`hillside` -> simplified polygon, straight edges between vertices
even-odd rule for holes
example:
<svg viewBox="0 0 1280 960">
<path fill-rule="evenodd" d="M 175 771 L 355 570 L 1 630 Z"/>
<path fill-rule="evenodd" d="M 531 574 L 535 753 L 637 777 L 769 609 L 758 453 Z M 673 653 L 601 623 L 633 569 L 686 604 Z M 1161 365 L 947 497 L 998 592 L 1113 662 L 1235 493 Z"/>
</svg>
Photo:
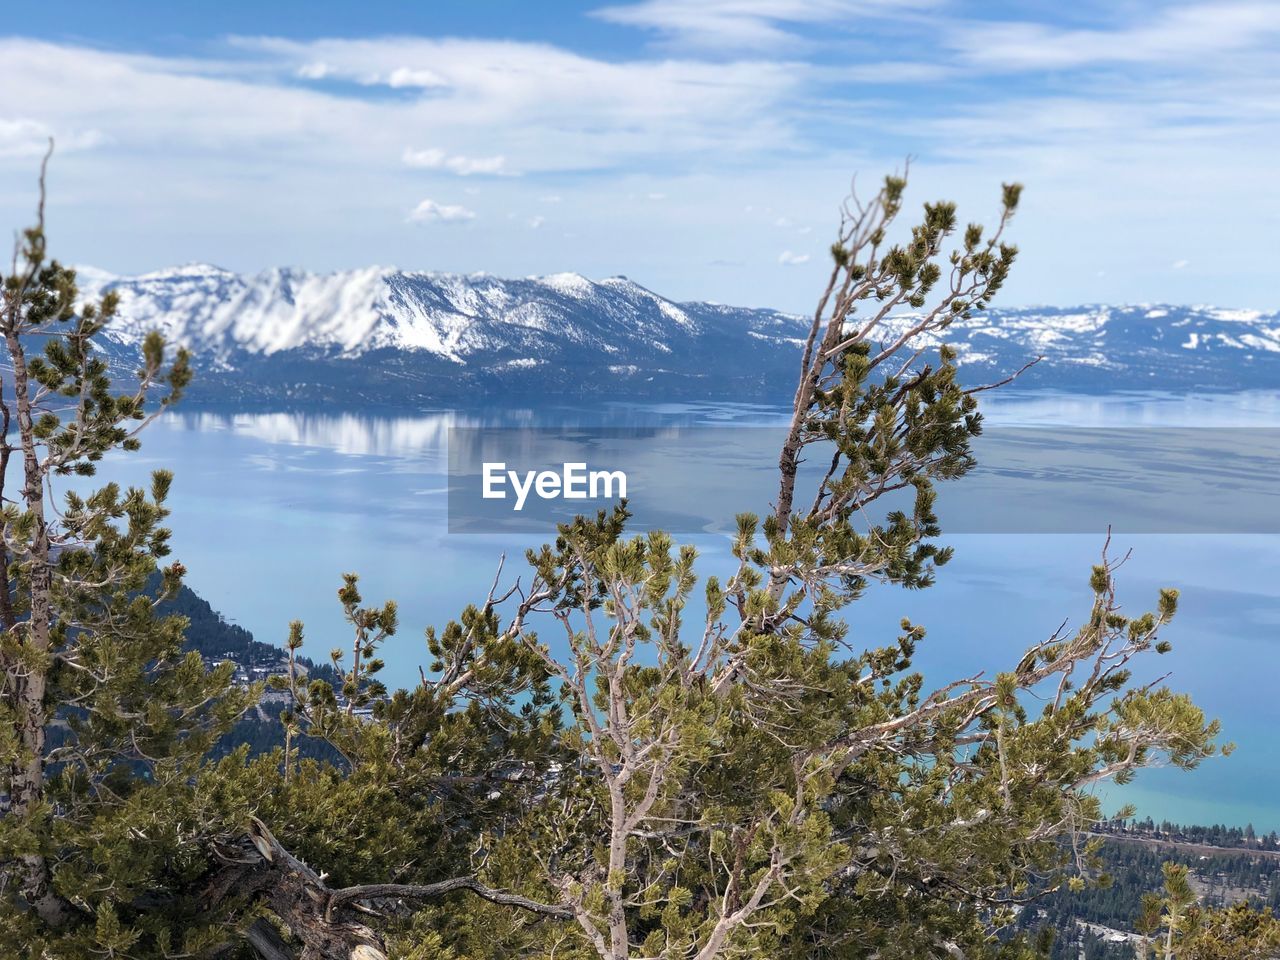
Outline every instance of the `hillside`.
<svg viewBox="0 0 1280 960">
<path fill-rule="evenodd" d="M 186 648 L 197 652 L 210 664 L 232 660 L 236 665 L 236 681 L 242 684 L 262 680 L 271 675 L 284 673 L 286 656 L 280 648 L 256 640 L 249 631 L 224 619 L 210 604 L 188 587 L 183 586 L 175 596 L 160 606 L 165 613 L 182 615 L 190 621 L 186 633 Z M 249 746 L 251 754 L 262 753 L 284 745 L 283 728 L 277 718 L 284 705 L 281 695 L 268 692 L 258 708 L 242 717 L 214 751 L 214 756 L 221 756 L 244 744 Z M 302 656 L 298 661 L 310 677 L 326 680 L 337 688 L 341 685 L 340 675 L 328 664 L 317 664 Z M 337 761 L 337 755 L 322 742 L 304 738 L 298 745 L 302 755 Z"/>
</svg>

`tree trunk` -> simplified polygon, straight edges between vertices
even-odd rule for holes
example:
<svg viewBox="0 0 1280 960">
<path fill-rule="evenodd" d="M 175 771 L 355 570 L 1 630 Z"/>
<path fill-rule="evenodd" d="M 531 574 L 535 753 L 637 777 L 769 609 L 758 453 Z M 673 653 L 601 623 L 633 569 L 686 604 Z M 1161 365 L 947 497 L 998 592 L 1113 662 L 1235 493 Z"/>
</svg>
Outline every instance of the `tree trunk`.
<svg viewBox="0 0 1280 960">
<path fill-rule="evenodd" d="M 13 366 L 15 404 L 24 471 L 23 502 L 34 521 L 29 556 L 30 609 L 23 633 L 23 645 L 30 653 L 24 668 L 11 676 L 20 748 L 10 772 L 12 815 L 21 818 L 29 816 L 43 799 L 46 725 L 49 718 L 45 701 L 52 614 L 50 546 L 44 508 L 45 487 L 35 443 L 33 414 L 25 352 L 13 321 L 5 329 L 6 344 Z M 63 924 L 76 912 L 52 891 L 50 871 L 44 856 L 38 853 L 23 856 L 20 892 L 45 923 L 55 927 Z"/>
<path fill-rule="evenodd" d="M 228 897 L 248 896 L 266 904 L 302 945 L 296 960 L 386 960 L 383 939 L 369 926 L 349 918 L 351 904 L 334 907 L 331 891 L 322 876 L 283 847 L 265 825 L 255 818 L 250 823 L 248 834 L 232 844 L 215 845 L 213 853 L 227 865 L 206 889 L 205 898 L 215 904 Z M 294 960 L 295 954 L 270 924 L 256 923 L 245 933 L 248 941 L 264 960 Z"/>
</svg>

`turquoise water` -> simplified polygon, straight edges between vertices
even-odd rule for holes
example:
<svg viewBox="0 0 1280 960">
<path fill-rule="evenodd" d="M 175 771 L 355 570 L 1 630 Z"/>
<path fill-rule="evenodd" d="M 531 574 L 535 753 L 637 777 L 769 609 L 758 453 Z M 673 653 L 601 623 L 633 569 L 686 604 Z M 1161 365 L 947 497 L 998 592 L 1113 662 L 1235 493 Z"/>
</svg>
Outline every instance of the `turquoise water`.
<svg viewBox="0 0 1280 960">
<path fill-rule="evenodd" d="M 505 411 L 442 412 L 410 416 L 175 413 L 149 430 L 142 451 L 106 463 L 102 475 L 129 482 L 160 465 L 177 471 L 172 497 L 175 555 L 188 566 L 188 583 L 227 617 L 266 642 L 282 642 L 290 619 L 304 619 L 312 658 L 349 643 L 334 594 L 344 571 L 359 572 L 367 601 L 398 600 L 403 627 L 384 652 L 392 685 L 412 684 L 426 659 L 421 630 L 482 599 L 505 551 L 508 575 L 521 571 L 523 549 L 540 539 L 530 535 L 450 535 L 447 531 L 445 439 L 450 425 L 753 424 L 776 422 L 780 411 L 748 406 L 668 404 Z M 1112 547 L 1134 551 L 1121 572 L 1122 597 L 1130 613 L 1148 609 L 1161 585 L 1183 590 L 1180 616 L 1165 636 L 1176 645 L 1172 655 L 1138 668 L 1141 680 L 1172 671 L 1171 684 L 1192 692 L 1239 746 L 1235 754 L 1190 774 L 1158 770 L 1144 773 L 1130 789 L 1105 793 L 1109 806 L 1132 801 L 1153 818 L 1280 828 L 1277 668 L 1280 664 L 1280 537 L 1260 535 L 1146 535 L 1125 537 Z M 951 536 L 957 555 L 930 590 L 910 593 L 891 587 L 875 587 L 849 614 L 854 642 L 876 645 L 892 638 L 903 615 L 930 629 L 918 663 L 932 677 L 956 676 L 1009 665 L 1027 645 L 1051 634 L 1065 618 L 1076 623 L 1089 609 L 1088 573 L 1103 545 L 1093 533 L 1044 536 L 1001 534 Z M 986 407 L 991 424 L 1103 426 L 1269 426 L 1280 424 L 1280 393 L 1204 396 L 1004 398 Z M 704 571 L 727 567 L 726 543 L 719 535 L 690 536 L 703 553 Z"/>
</svg>

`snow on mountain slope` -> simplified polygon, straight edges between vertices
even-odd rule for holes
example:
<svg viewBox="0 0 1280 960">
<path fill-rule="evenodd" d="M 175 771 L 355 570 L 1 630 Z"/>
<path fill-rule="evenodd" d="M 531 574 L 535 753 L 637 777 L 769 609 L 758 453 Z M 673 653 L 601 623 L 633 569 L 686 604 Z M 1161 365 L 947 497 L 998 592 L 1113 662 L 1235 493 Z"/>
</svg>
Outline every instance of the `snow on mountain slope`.
<svg viewBox="0 0 1280 960">
<path fill-rule="evenodd" d="M 570 273 L 520 279 L 414 272 L 376 267 L 329 274 L 279 268 L 248 277 L 208 265 L 195 264 L 132 277 L 117 277 L 91 269 L 80 271 L 87 296 L 114 288 L 121 296 L 120 318 L 107 332 L 118 350 L 130 352 L 146 331 L 156 329 L 193 350 L 200 373 L 192 397 L 209 402 L 450 402 L 475 394 L 772 399 L 785 397 L 792 387 L 807 320 L 777 311 L 670 301 L 621 276 L 595 281 Z M 936 338 L 958 348 L 964 378 L 973 383 L 1002 377 L 1038 355 L 1046 358 L 1021 383 L 1067 390 L 1280 388 L 1280 315 L 1251 311 L 1163 305 L 1095 306 L 998 309 L 957 323 Z M 906 328 L 909 315 L 889 320 L 882 336 Z"/>
<path fill-rule="evenodd" d="M 1148 305 L 1111 306 L 1096 305 L 1067 308 L 1043 307 L 993 310 L 957 324 L 937 338 L 957 346 L 962 367 L 971 379 L 1010 371 L 1019 355 L 1045 357 L 1030 378 L 1035 384 L 1088 389 L 1189 389 L 1280 388 L 1280 314 L 1202 306 Z"/>
<path fill-rule="evenodd" d="M 334 349 L 350 357 L 381 349 L 420 350 L 460 363 L 505 343 L 557 338 L 614 352 L 619 340 L 647 340 L 662 353 L 672 349 L 667 338 L 698 332 L 698 323 L 677 305 L 619 276 L 596 283 L 574 273 L 506 281 L 483 275 L 411 273 L 377 267 L 322 275 L 291 269 L 274 269 L 246 277 L 210 265 L 194 264 L 133 277 L 115 277 L 96 270 L 81 271 L 84 291 L 92 296 L 111 288 L 121 295 L 121 319 L 111 334 L 122 342 L 135 342 L 149 329 L 160 329 L 170 338 L 200 352 L 224 358 L 238 350 L 267 355 L 298 348 Z"/>
</svg>

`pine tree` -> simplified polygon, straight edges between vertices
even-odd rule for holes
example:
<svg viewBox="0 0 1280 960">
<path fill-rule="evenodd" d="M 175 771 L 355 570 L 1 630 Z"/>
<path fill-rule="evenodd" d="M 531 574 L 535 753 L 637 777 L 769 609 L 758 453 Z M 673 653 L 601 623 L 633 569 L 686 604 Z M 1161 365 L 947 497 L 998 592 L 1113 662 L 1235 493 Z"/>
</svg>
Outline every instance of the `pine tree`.
<svg viewBox="0 0 1280 960">
<path fill-rule="evenodd" d="M 47 257 L 43 220 L 44 171 L 36 225 L 23 234 L 12 275 L 4 277 L 0 317 L 7 369 L 0 393 L 0 485 L 1 557 L 7 575 L 0 587 L 0 790 L 7 802 L 0 821 L 0 955 L 122 956 L 142 935 L 129 919 L 143 901 L 164 897 L 165 876 L 186 868 L 170 859 L 192 827 L 167 816 L 174 796 L 185 792 L 204 754 L 247 702 L 230 690 L 230 665 L 209 672 L 197 655 L 181 653 L 183 620 L 158 614 L 155 606 L 181 584 L 181 563 L 162 564 L 169 552 L 166 501 L 173 475 L 156 470 L 149 489 L 83 488 L 105 455 L 138 449 L 140 431 L 179 396 L 190 375 L 187 355 L 179 351 L 167 362 L 164 341 L 154 333 L 145 340 L 140 366 L 128 391 L 115 391 L 95 340 L 116 311 L 115 297 L 79 304 L 74 272 Z M 163 396 L 148 409 L 147 398 L 159 390 Z M 14 458 L 17 476 L 6 470 Z"/>
<path fill-rule="evenodd" d="M 1269 960 L 1280 948 L 1280 924 L 1267 909 L 1259 910 L 1242 901 L 1224 909 L 1210 909 L 1199 904 L 1190 881 L 1190 871 L 1185 865 L 1165 863 L 1163 869 L 1165 879 L 1163 893 L 1145 895 L 1143 903 L 1143 913 L 1136 925 L 1139 932 L 1146 935 L 1148 955 L 1157 960 Z"/>
<path fill-rule="evenodd" d="M 985 308 L 1007 277 L 1017 252 L 1002 239 L 1020 197 L 1016 184 L 1004 187 L 1002 216 L 989 238 L 976 223 L 960 230 L 953 204 L 929 204 L 901 243 L 889 240 L 908 184 L 891 176 L 873 199 L 849 202 L 804 353 L 791 423 L 780 454 L 778 498 L 767 518 L 740 517 L 731 575 L 698 582 L 695 551 L 660 533 L 628 537 L 626 506 L 561 526 L 557 541 L 529 554 L 531 577 L 468 613 L 431 645 L 440 660 L 418 690 L 344 748 L 358 769 L 378 761 L 377 737 L 427 750 L 471 697 L 486 703 L 490 656 L 518 665 L 504 697 L 541 672 L 552 681 L 564 722 L 543 726 L 565 758 L 545 771 L 512 816 L 474 836 L 476 875 L 431 883 L 366 883 L 318 894 L 331 919 L 356 920 L 350 908 L 425 901 L 461 887 L 545 919 L 503 946 L 506 954 L 628 958 L 1033 956 L 1046 945 L 992 936 L 1020 906 L 1061 885 L 1081 886 L 1096 875 L 1096 842 L 1085 835 L 1103 816 L 1090 787 L 1160 761 L 1189 770 L 1217 752 L 1217 729 L 1185 695 L 1130 681 L 1135 663 L 1171 649 L 1158 635 L 1176 612 L 1177 591 L 1161 591 L 1151 612 L 1129 618 L 1118 609 L 1115 560 L 1106 549 L 1090 576 L 1081 626 L 1035 643 L 1003 673 L 965 677 L 932 689 L 910 667 L 925 630 L 905 621 L 896 641 L 858 652 L 848 642 L 850 607 L 872 583 L 927 587 L 951 553 L 937 544 L 936 487 L 971 470 L 982 386 L 963 387 L 950 348 L 925 355 L 954 319 Z M 410 924 L 362 925 L 342 947 L 430 954 L 440 944 L 488 956 L 484 931 L 441 922 L 441 908 L 429 908 Z M 314 918 L 283 918 L 313 954 L 326 926 Z M 336 722 L 329 691 L 311 692 L 312 729 Z M 891 312 L 916 310 L 915 319 L 885 336 Z M 887 493 L 910 491 L 910 509 L 883 506 Z M 707 613 L 689 618 L 696 590 Z"/>
</svg>

